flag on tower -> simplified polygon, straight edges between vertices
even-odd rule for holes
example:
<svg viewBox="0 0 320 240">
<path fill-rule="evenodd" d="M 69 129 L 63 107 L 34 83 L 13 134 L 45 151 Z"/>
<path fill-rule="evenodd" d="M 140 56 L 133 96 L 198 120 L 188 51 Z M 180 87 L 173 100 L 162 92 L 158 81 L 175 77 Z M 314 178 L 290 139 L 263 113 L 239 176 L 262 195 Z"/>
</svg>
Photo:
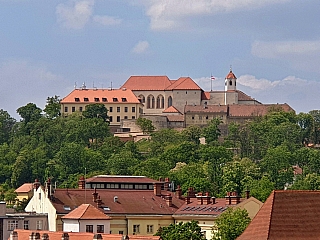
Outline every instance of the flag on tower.
<svg viewBox="0 0 320 240">
<path fill-rule="evenodd" d="M 211 75 L 211 80 L 215 80 L 215 77 Z"/>
</svg>

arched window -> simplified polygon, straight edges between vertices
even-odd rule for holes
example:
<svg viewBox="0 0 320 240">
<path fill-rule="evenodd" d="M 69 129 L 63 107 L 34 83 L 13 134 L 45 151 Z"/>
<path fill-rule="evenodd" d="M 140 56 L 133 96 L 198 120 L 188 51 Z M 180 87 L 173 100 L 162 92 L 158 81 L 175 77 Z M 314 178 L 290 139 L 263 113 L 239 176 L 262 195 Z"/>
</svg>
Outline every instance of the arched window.
<svg viewBox="0 0 320 240">
<path fill-rule="evenodd" d="M 155 108 L 155 100 L 154 96 L 152 96 L 151 103 L 151 108 Z"/>
<path fill-rule="evenodd" d="M 137 96 L 140 98 L 141 103 L 145 103 L 145 97 L 142 95 Z"/>
<path fill-rule="evenodd" d="M 156 108 L 164 108 L 164 97 L 162 95 L 158 95 L 157 97 L 156 104 Z"/>
<path fill-rule="evenodd" d="M 229 83 L 230 86 L 232 86 L 232 80 L 230 80 Z"/>
<path fill-rule="evenodd" d="M 172 98 L 173 97 L 169 96 L 168 101 L 168 107 L 172 106 Z"/>
<path fill-rule="evenodd" d="M 156 107 L 156 108 L 160 108 L 160 96 L 157 96 Z"/>
<path fill-rule="evenodd" d="M 151 96 L 150 94 L 147 98 L 147 107 L 148 109 L 151 108 Z"/>
<path fill-rule="evenodd" d="M 160 107 L 163 108 L 164 108 L 164 98 L 163 95 L 161 99 L 161 103 Z"/>
</svg>

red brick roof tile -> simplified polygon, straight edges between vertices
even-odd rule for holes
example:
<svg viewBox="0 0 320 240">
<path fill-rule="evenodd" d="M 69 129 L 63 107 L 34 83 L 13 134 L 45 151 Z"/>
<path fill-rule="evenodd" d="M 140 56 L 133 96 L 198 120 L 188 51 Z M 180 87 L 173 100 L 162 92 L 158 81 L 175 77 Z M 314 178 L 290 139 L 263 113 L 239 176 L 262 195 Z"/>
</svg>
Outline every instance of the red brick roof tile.
<svg viewBox="0 0 320 240">
<path fill-rule="evenodd" d="M 134 91 L 137 90 L 163 90 L 170 86 L 172 84 L 168 77 L 166 76 L 131 76 L 122 86 L 121 88 L 126 88 Z"/>
<path fill-rule="evenodd" d="M 136 96 L 135 96 L 131 90 L 127 89 L 114 89 L 110 90 L 106 89 L 74 89 L 71 93 L 61 100 L 61 103 L 85 103 L 90 104 L 95 103 L 125 103 L 123 104 L 132 103 L 140 103 L 140 102 Z M 105 102 L 101 99 L 106 98 L 107 98 L 107 101 Z M 84 101 L 84 98 L 88 98 L 88 101 Z M 95 97 L 99 99 L 99 101 L 95 101 Z M 113 101 L 113 98 L 117 98 L 117 101 Z M 122 98 L 125 98 L 125 101 L 122 101 Z M 78 101 L 74 100 L 78 97 Z"/>
<path fill-rule="evenodd" d="M 184 122 L 184 116 L 182 115 L 167 115 L 167 118 L 169 122 Z"/>
<path fill-rule="evenodd" d="M 169 107 L 162 112 L 165 113 L 180 113 L 180 114 L 182 113 L 173 106 L 171 106 Z"/>
<path fill-rule="evenodd" d="M 264 240 L 271 239 L 280 240 L 298 239 L 311 240 L 320 239 L 320 224 L 319 220 L 320 212 L 320 191 L 308 191 L 300 190 L 292 191 L 288 190 L 284 191 L 277 190 L 273 191 L 255 217 L 241 236 L 236 239 L 239 240 Z"/>
<path fill-rule="evenodd" d="M 20 187 L 15 190 L 16 193 L 27 193 L 31 191 L 32 191 L 33 187 L 33 184 L 31 183 L 24 183 L 24 184 L 20 186 Z"/>
<path fill-rule="evenodd" d="M 235 75 L 232 71 L 231 69 L 230 71 L 226 77 L 226 79 L 237 79 Z"/>
<path fill-rule="evenodd" d="M 83 204 L 69 213 L 62 217 L 64 219 L 73 219 L 92 220 L 107 220 L 111 218 L 103 213 L 103 212 L 92 205 L 90 204 Z"/>
<path fill-rule="evenodd" d="M 201 95 L 201 100 L 210 100 L 210 92 L 202 92 Z"/>
<path fill-rule="evenodd" d="M 189 77 L 181 77 L 177 80 L 171 85 L 164 90 L 201 90 L 201 88 Z"/>
</svg>

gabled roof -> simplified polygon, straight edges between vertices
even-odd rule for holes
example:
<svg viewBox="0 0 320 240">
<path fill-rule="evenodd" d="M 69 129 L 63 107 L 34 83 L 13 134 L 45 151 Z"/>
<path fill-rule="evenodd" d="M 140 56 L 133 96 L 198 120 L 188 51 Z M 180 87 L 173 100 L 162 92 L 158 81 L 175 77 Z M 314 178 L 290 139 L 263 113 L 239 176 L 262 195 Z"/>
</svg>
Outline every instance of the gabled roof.
<svg viewBox="0 0 320 240">
<path fill-rule="evenodd" d="M 25 183 L 22 185 L 13 192 L 20 193 L 27 193 L 33 190 L 33 184 L 31 183 Z"/>
<path fill-rule="evenodd" d="M 259 102 L 253 98 L 249 96 L 243 92 L 239 90 L 236 90 L 234 91 L 238 93 L 238 101 L 256 101 L 257 103 L 261 103 Z"/>
<path fill-rule="evenodd" d="M 133 91 L 138 90 L 163 90 L 170 86 L 172 84 L 168 77 L 166 76 L 132 76 L 120 87 L 129 89 Z"/>
<path fill-rule="evenodd" d="M 180 113 L 180 114 L 182 113 L 173 106 L 171 106 L 169 107 L 162 112 L 165 113 Z"/>
<path fill-rule="evenodd" d="M 129 89 L 133 91 L 144 90 L 154 91 L 159 90 L 163 91 L 166 90 L 201 90 L 201 88 L 189 77 L 181 77 L 177 80 L 171 80 L 166 76 L 132 76 L 120 87 L 123 88 Z"/>
<path fill-rule="evenodd" d="M 182 115 L 167 115 L 167 120 L 170 122 L 184 122 L 184 116 Z"/>
<path fill-rule="evenodd" d="M 95 207 L 90 204 L 83 204 L 69 213 L 62 217 L 64 219 L 72 219 L 91 220 L 109 220 L 110 218 L 110 217 L 106 215 L 101 211 Z"/>
<path fill-rule="evenodd" d="M 105 210 L 104 213 L 110 216 L 117 214 L 153 214 L 170 215 L 178 209 L 183 203 L 183 201 L 173 196 L 172 201 L 173 205 L 170 208 L 163 197 L 155 195 L 153 190 L 123 190 L 97 189 L 96 191 L 102 202 L 101 206 L 109 210 Z M 52 197 L 51 201 L 58 214 L 66 214 L 70 212 L 65 206 L 68 206 L 72 210 L 84 203 L 89 203 L 98 206 L 93 200 L 94 189 L 56 189 Z M 171 192 L 162 191 L 163 196 Z M 117 200 L 115 202 L 115 196 Z"/>
<path fill-rule="evenodd" d="M 99 175 L 86 179 L 86 183 L 103 183 L 101 182 L 108 183 L 154 183 L 159 182 L 159 181 L 148 178 L 144 176 L 133 176 L 115 175 Z"/>
<path fill-rule="evenodd" d="M 201 100 L 210 100 L 210 92 L 202 92 L 201 95 Z"/>
<path fill-rule="evenodd" d="M 83 103 L 87 104 L 98 103 L 140 103 L 140 102 L 130 89 L 126 89 L 124 88 L 122 89 L 111 89 L 113 90 L 107 89 L 74 89 L 71 93 L 61 100 L 61 103 Z M 106 101 L 103 101 L 103 98 L 106 98 Z M 114 102 L 114 98 L 118 100 Z M 85 98 L 87 98 L 87 101 L 85 101 Z M 75 99 L 78 98 L 77 100 Z"/>
<path fill-rule="evenodd" d="M 226 77 L 226 79 L 237 79 L 235 75 L 232 71 L 231 69 L 230 71 Z"/>
<path fill-rule="evenodd" d="M 285 191 L 278 190 L 273 191 L 255 217 L 241 236 L 236 239 L 239 240 L 262 240 L 273 239 L 278 240 L 301 239 L 307 240 L 316 239 L 320 239 L 320 223 L 319 219 L 320 213 L 320 191 L 311 191 L 299 190 L 293 191 L 287 190 Z"/>
</svg>

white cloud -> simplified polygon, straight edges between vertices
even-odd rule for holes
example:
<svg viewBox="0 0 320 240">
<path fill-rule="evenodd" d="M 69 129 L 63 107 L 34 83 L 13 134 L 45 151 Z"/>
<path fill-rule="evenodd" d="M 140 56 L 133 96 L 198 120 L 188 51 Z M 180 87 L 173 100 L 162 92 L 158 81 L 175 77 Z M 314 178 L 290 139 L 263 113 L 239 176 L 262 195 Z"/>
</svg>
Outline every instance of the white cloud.
<svg viewBox="0 0 320 240">
<path fill-rule="evenodd" d="M 96 15 L 93 17 L 93 21 L 101 24 L 107 26 L 115 25 L 119 25 L 122 21 L 123 20 L 115 17 L 109 16 L 102 16 Z"/>
<path fill-rule="evenodd" d="M 260 8 L 266 5 L 274 4 L 278 4 L 290 1 L 291 0 L 196 0 L 198 1 L 192 0 L 140 0 L 139 2 L 143 4 L 146 8 L 146 15 L 151 19 L 150 25 L 151 29 L 156 30 L 163 30 L 175 28 L 181 25 L 184 18 L 189 18 L 194 16 L 198 16 L 214 14 L 221 12 L 231 12 L 245 10 L 250 10 L 256 8 Z"/>
<path fill-rule="evenodd" d="M 67 0 L 69 1 L 65 4 L 61 3 L 56 8 L 57 21 L 62 24 L 65 28 L 74 29 L 80 29 L 82 28 L 89 22 L 93 12 L 94 0 L 79 0 L 81 1 L 73 0 Z"/>
<path fill-rule="evenodd" d="M 134 53 L 140 54 L 148 52 L 149 50 L 150 45 L 149 44 L 147 41 L 139 41 L 132 50 L 133 54 Z"/>
</svg>

